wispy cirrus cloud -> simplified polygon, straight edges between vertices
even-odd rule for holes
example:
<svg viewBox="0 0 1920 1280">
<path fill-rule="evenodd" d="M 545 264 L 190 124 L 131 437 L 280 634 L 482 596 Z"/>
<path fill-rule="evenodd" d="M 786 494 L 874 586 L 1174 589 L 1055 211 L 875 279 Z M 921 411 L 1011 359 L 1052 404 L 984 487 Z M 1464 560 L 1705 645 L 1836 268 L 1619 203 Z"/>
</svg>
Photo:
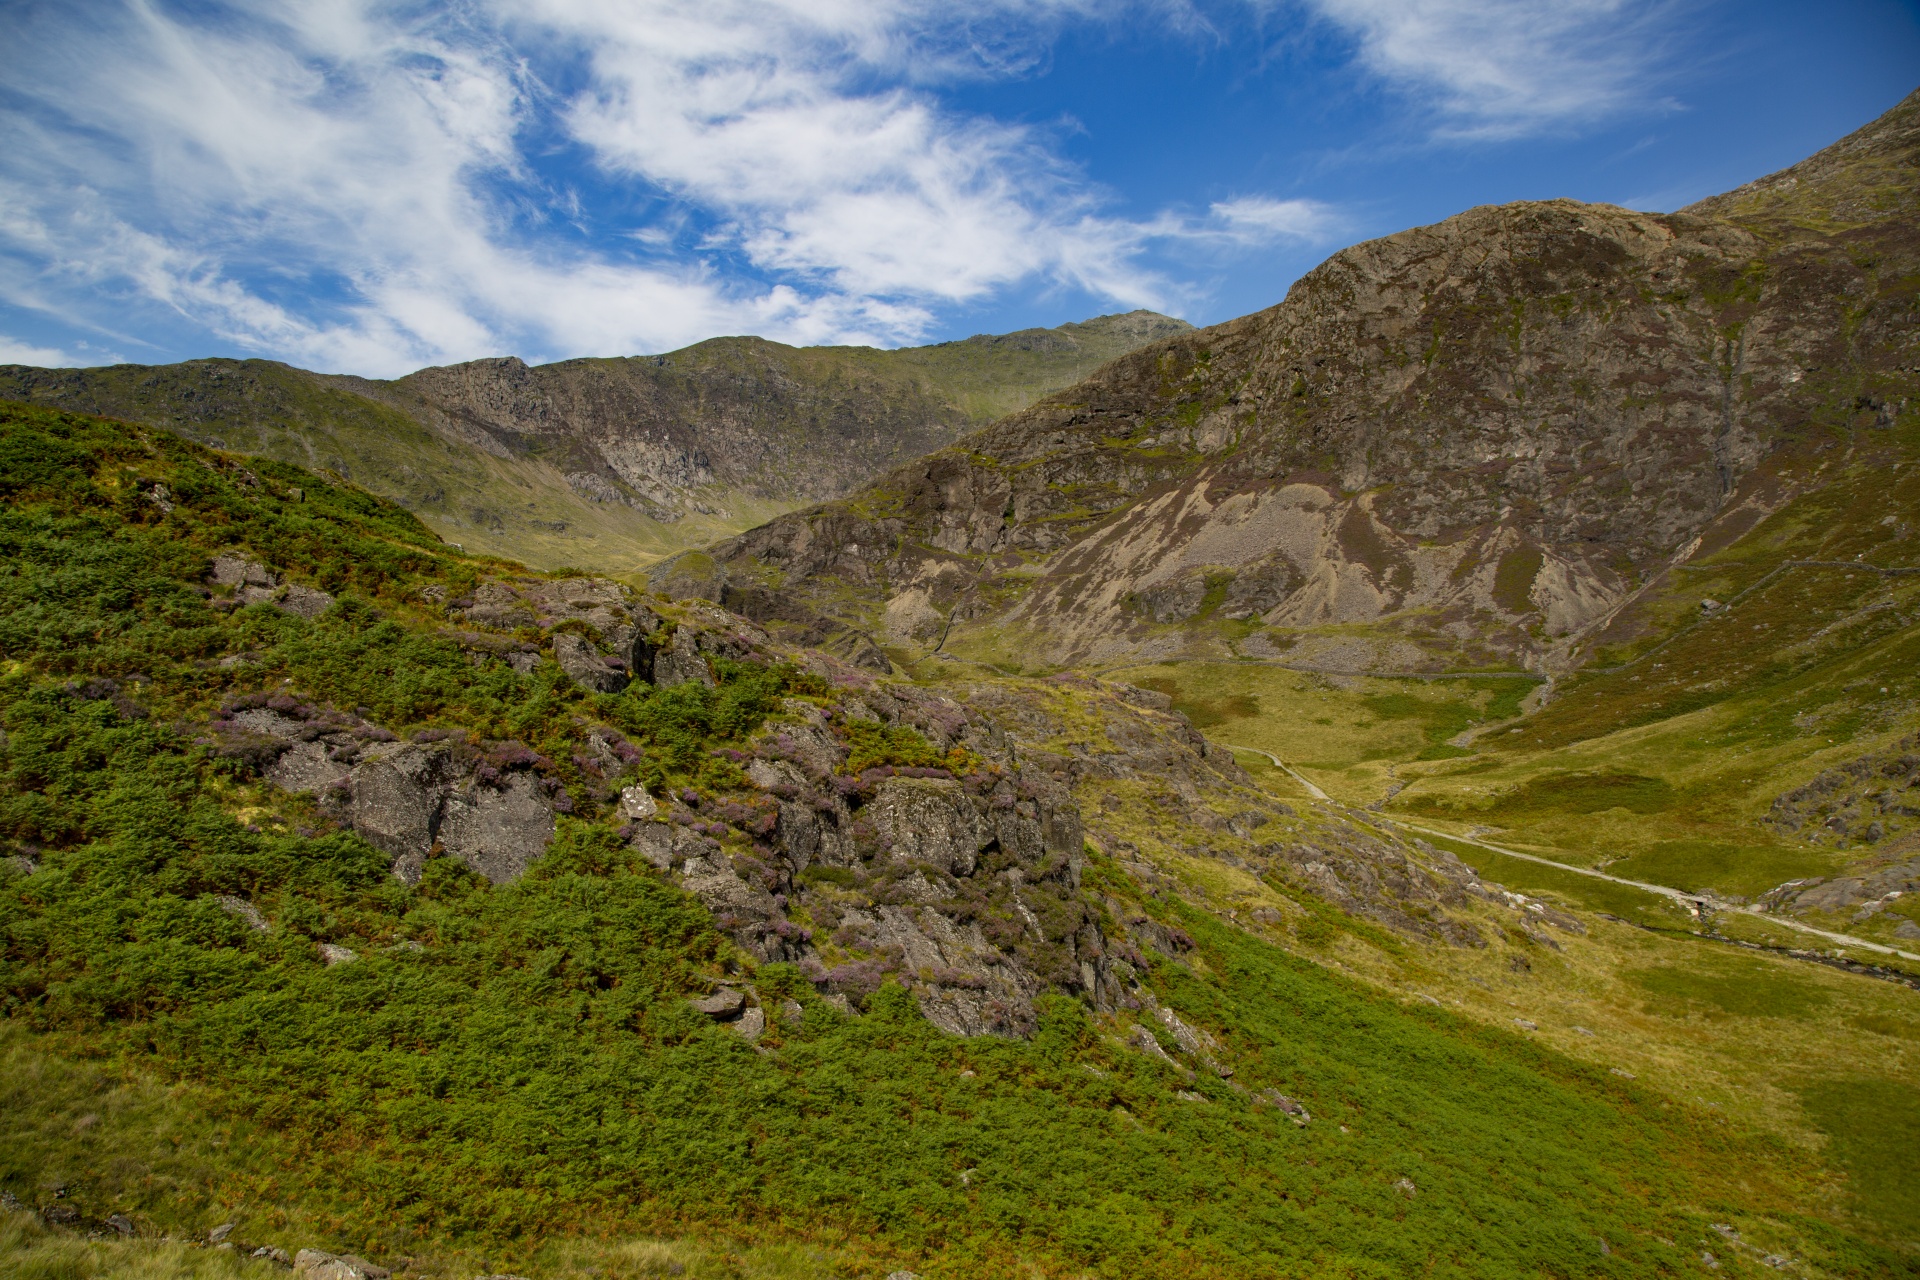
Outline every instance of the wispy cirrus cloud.
<svg viewBox="0 0 1920 1280">
<path fill-rule="evenodd" d="M 1355 38 L 1361 63 L 1380 77 L 1430 101 L 1440 112 L 1437 132 L 1453 137 L 1498 139 L 1578 125 L 1628 109 L 1644 109 L 1662 102 L 1657 86 L 1678 20 L 1672 0 L 1309 0 L 1313 9 Z"/>
<path fill-rule="evenodd" d="M 335 369 L 382 373 L 507 349 L 550 356 L 660 349 L 720 332 L 754 331 L 793 341 L 895 342 L 925 333 L 937 308 L 1031 278 L 1052 279 L 1126 305 L 1169 305 L 1177 293 L 1135 260 L 1143 244 L 1185 233 L 1179 220 L 1129 221 L 1101 215 L 1101 196 L 1028 128 L 947 112 L 922 85 L 942 77 L 998 74 L 1083 4 L 792 4 L 777 0 L 654 1 L 621 8 L 561 0 L 506 0 L 457 12 L 359 1 L 240 0 L 218 11 L 174 9 L 156 0 L 94 0 L 69 9 L 41 7 L 19 31 L 27 54 L 0 72 L 20 102 L 7 121 L 22 143 L 0 170 L 2 279 L 34 279 L 11 300 L 76 293 L 179 316 L 241 346 Z M 574 153 L 601 206 L 583 214 L 580 193 L 543 163 L 553 151 Z"/>
</svg>

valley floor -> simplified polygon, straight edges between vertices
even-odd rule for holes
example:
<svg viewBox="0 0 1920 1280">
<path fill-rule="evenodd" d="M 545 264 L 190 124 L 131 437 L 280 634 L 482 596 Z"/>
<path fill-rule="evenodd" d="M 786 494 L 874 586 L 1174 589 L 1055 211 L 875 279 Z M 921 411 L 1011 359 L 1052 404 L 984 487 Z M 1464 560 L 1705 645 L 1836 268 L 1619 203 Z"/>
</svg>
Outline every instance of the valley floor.
<svg viewBox="0 0 1920 1280">
<path fill-rule="evenodd" d="M 1762 825 L 1768 796 L 1788 789 L 1819 764 L 1829 744 L 1811 734 L 1730 766 L 1715 737 L 1739 726 L 1744 708 L 1724 706 L 1552 750 L 1450 746 L 1477 733 L 1494 743 L 1521 738 L 1514 686 L 1484 679 L 1418 681 L 1317 675 L 1254 663 L 1182 663 L 1110 673 L 1167 693 L 1207 734 L 1241 748 L 1241 762 L 1275 792 L 1311 804 L 1310 788 L 1395 827 L 1422 834 L 1506 888 L 1574 910 L 1591 925 L 1586 935 L 1532 951 L 1524 968 L 1471 952 L 1436 966 L 1408 965 L 1348 937 L 1326 960 L 1415 999 L 1433 999 L 1492 1025 L 1520 1027 L 1558 1051 L 1647 1083 L 1673 1106 L 1691 1106 L 1777 1138 L 1800 1159 L 1835 1171 L 1820 1193 L 1824 1203 L 1889 1238 L 1920 1242 L 1920 1178 L 1910 1154 L 1920 1139 L 1920 946 L 1893 931 L 1920 914 L 1920 898 L 1898 898 L 1862 921 L 1815 911 L 1804 921 L 1749 909 L 1782 880 L 1838 875 L 1887 855 L 1786 838 Z M 1875 940 L 1873 950 L 1808 933 L 1808 925 Z M 1656 893 L 1574 871 L 1591 868 L 1664 888 Z M 1692 800 L 1704 791 L 1721 798 L 1711 806 Z"/>
</svg>

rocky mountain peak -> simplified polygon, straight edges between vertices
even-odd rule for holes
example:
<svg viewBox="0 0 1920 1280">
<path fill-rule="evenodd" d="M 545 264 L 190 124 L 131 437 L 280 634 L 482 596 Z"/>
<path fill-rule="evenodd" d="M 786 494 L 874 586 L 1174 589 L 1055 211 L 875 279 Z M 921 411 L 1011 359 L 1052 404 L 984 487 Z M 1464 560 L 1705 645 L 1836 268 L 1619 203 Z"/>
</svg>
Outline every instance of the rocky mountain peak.
<svg viewBox="0 0 1920 1280">
<path fill-rule="evenodd" d="M 953 446 L 904 466 L 847 501 L 793 514 L 715 547 L 710 558 L 667 565 L 655 580 L 683 593 L 784 592 L 788 614 L 805 608 L 913 645 L 1075 664 L 1228 653 L 1370 669 L 1568 662 L 1588 635 L 1717 524 L 1757 521 L 1787 491 L 1780 460 L 1812 446 L 1815 424 L 1889 425 L 1912 367 L 1901 266 L 1916 257 L 1910 223 L 1896 218 L 1836 239 L 1688 212 L 1664 215 L 1561 200 L 1489 207 L 1345 249 L 1300 279 L 1275 308 L 1149 345 Z M 1811 200 L 1827 179 L 1853 190 L 1863 165 L 1901 189 L 1910 102 L 1834 163 L 1818 158 L 1796 189 Z"/>
</svg>

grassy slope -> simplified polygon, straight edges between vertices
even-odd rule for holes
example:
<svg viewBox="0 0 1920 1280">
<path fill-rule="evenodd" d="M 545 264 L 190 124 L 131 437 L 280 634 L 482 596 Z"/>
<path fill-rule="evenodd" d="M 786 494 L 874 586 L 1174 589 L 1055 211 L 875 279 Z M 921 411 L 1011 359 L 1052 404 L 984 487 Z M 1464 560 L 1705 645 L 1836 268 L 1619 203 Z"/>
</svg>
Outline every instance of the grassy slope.
<svg viewBox="0 0 1920 1280">
<path fill-rule="evenodd" d="M 1414 998 L 1433 997 L 1489 1024 L 1511 1026 L 1518 1017 L 1538 1024 L 1537 1037 L 1575 1058 L 1630 1073 L 1666 1093 L 1779 1136 L 1808 1157 L 1821 1151 L 1852 1178 L 1809 1199 L 1840 1202 L 1896 1238 L 1920 1242 L 1920 1193 L 1897 1150 L 1920 1137 L 1920 1012 L 1910 989 L 1694 938 L 1698 924 L 1659 897 L 1489 853 L 1472 845 L 1439 841 L 1491 879 L 1583 912 L 1591 932 L 1552 949 L 1522 944 L 1521 954 L 1474 953 L 1449 956 L 1446 965 L 1424 964 L 1347 936 L 1308 947 L 1356 975 Z M 1146 670 L 1144 680 L 1169 691 L 1215 739 L 1271 749 L 1338 797 L 1369 803 L 1422 767 L 1416 758 L 1434 736 L 1487 711 L 1491 693 L 1472 682 L 1332 681 L 1268 666 L 1195 663 Z M 1781 871 L 1833 870 L 1846 856 L 1795 847 L 1753 826 L 1711 826 L 1683 804 L 1595 810 L 1593 794 L 1566 789 L 1530 811 L 1511 807 L 1450 822 L 1415 809 L 1422 825 L 1494 825 L 1497 841 L 1576 863 L 1595 862 L 1592 850 L 1628 840 L 1647 852 L 1609 868 L 1621 875 L 1687 885 L 1694 870 L 1716 885 L 1769 886 Z M 1602 767 L 1630 772 L 1617 738 L 1530 757 L 1530 764 L 1458 775 L 1460 791 Z M 1805 939 L 1760 921 L 1723 921 L 1723 929 L 1771 947 L 1804 946 Z M 1217 875 L 1204 883 L 1213 898 L 1246 910 L 1259 901 L 1257 884 L 1225 882 Z M 1308 806 L 1296 784 L 1241 757 L 1295 805 Z M 1162 856 L 1173 873 L 1195 873 L 1170 849 Z M 1428 711 L 1420 720 L 1405 714 L 1411 703 Z"/>
<path fill-rule="evenodd" d="M 213 1174 L 151 1161 L 180 1113 L 131 1107 L 125 1164 L 78 1178 L 69 1198 L 95 1217 L 125 1205 L 155 1227 L 198 1231 L 212 1208 L 275 1202 L 296 1245 L 319 1239 L 370 1251 L 539 1261 L 556 1237 L 721 1225 L 771 1240 L 801 1239 L 938 1274 L 1283 1275 L 1634 1275 L 1681 1264 L 1707 1216 L 1745 1213 L 1835 1274 L 1879 1274 L 1906 1264 L 1799 1212 L 1819 1198 L 1787 1153 L 1474 1018 L 1417 1006 L 1141 890 L 1114 866 L 1089 871 L 1106 890 L 1184 925 L 1199 944 L 1184 960 L 1152 962 L 1162 998 L 1222 1038 L 1241 1082 L 1286 1088 L 1322 1118 L 1308 1129 L 1117 1045 L 1074 1004 L 1052 1001 L 1033 1042 L 959 1041 L 936 1034 L 898 990 L 845 1021 L 778 966 L 758 970 L 762 991 L 792 990 L 809 1011 L 758 1054 L 680 1003 L 733 956 L 702 911 L 619 845 L 586 778 L 554 851 L 518 884 L 492 888 L 440 863 L 417 890 L 387 878 L 382 857 L 195 746 L 190 724 L 247 682 L 288 680 L 305 695 L 369 705 L 386 723 L 514 731 L 562 764 L 585 716 L 614 715 L 663 758 L 672 744 L 646 738 L 651 692 L 595 701 L 552 678 L 475 670 L 411 604 L 426 581 L 461 587 L 486 565 L 445 551 L 404 513 L 292 470 L 259 465 L 265 491 L 244 488 L 228 465 L 174 438 L 46 412 L 8 411 L 4 422 L 5 670 L 0 695 L 8 735 L 2 825 L 42 866 L 0 891 L 5 1003 L 20 1053 L 95 1056 L 109 1073 L 195 1081 L 190 1125 L 245 1126 L 260 1143 L 205 1141 Z M 284 564 L 303 564 L 343 601 L 313 624 L 258 606 L 221 617 L 192 589 L 212 549 L 239 543 Z M 73 1122 L 16 1124 L 7 1188 L 37 1200 L 53 1166 L 73 1164 Z M 38 1072 L 16 1118 L 73 1109 L 68 1075 Z M 210 899 L 215 892 L 244 893 L 278 922 L 264 935 L 244 928 Z M 329 970 L 312 940 L 348 942 L 363 959 Z M 133 710 L 68 681 L 115 676 Z M 205 661 L 242 648 L 262 655 L 254 674 Z M 144 494 L 159 479 L 177 506 L 164 520 Z"/>
</svg>

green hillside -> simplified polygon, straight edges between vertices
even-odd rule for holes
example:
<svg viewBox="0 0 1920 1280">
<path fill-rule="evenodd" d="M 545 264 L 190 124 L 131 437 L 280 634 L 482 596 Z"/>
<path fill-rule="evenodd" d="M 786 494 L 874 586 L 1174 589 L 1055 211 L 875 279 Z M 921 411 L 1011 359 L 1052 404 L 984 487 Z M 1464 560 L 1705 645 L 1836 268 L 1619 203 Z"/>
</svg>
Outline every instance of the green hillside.
<svg viewBox="0 0 1920 1280">
<path fill-rule="evenodd" d="M 1140 955 L 1149 990 L 1218 1040 L 1221 1071 L 1202 1075 L 1121 1044 L 1114 1019 L 1065 996 L 1044 997 L 1032 1039 L 954 1038 L 934 1030 L 899 986 L 881 986 L 857 1017 L 823 1000 L 792 966 L 756 962 L 618 836 L 605 782 L 577 763 L 595 725 L 621 724 L 638 750 L 634 774 L 661 790 L 737 786 L 711 748 L 744 740 L 787 696 L 829 705 L 844 694 L 794 665 L 724 665 L 718 686 L 589 694 L 545 661 L 527 673 L 468 661 L 425 601 L 505 568 L 448 549 L 401 509 L 281 463 L 238 464 L 164 432 L 16 406 L 0 420 L 4 762 L 0 824 L 17 860 L 0 896 L 0 980 L 10 1061 L 0 1186 L 29 1205 L 54 1195 L 93 1222 L 121 1212 L 142 1232 L 195 1233 L 238 1218 L 241 1238 L 415 1258 L 418 1274 L 470 1274 L 482 1258 L 540 1275 L 633 1274 L 730 1252 L 735 1274 L 1111 1275 L 1640 1275 L 1692 1267 L 1707 1222 L 1730 1218 L 1786 1243 L 1819 1275 L 1892 1275 L 1913 1264 L 1837 1224 L 1804 1153 L 1457 1010 L 1412 1001 L 1341 958 L 1445 984 L 1428 953 L 1358 924 L 1294 931 L 1329 954 L 1310 960 L 1137 879 L 1125 864 L 1090 849 L 1082 892 L 1177 931 L 1186 948 Z M 552 849 L 523 880 L 494 886 L 442 858 L 411 888 L 386 873 L 386 858 L 302 799 L 268 787 L 204 725 L 247 695 L 353 706 L 397 732 L 516 739 L 543 759 L 569 799 Z M 239 547 L 335 598 L 311 620 L 261 603 L 226 609 L 200 585 L 210 555 Z M 755 1049 L 684 1002 L 728 974 L 802 1006 Z M 21 1266 L 107 1266 L 17 1222 L 3 1241 Z M 1244 1090 L 1282 1088 L 1313 1115 L 1305 1128 Z M 277 923 L 264 932 L 220 904 L 223 893 L 254 903 Z M 353 964 L 323 964 L 320 942 L 357 954 Z"/>
</svg>

